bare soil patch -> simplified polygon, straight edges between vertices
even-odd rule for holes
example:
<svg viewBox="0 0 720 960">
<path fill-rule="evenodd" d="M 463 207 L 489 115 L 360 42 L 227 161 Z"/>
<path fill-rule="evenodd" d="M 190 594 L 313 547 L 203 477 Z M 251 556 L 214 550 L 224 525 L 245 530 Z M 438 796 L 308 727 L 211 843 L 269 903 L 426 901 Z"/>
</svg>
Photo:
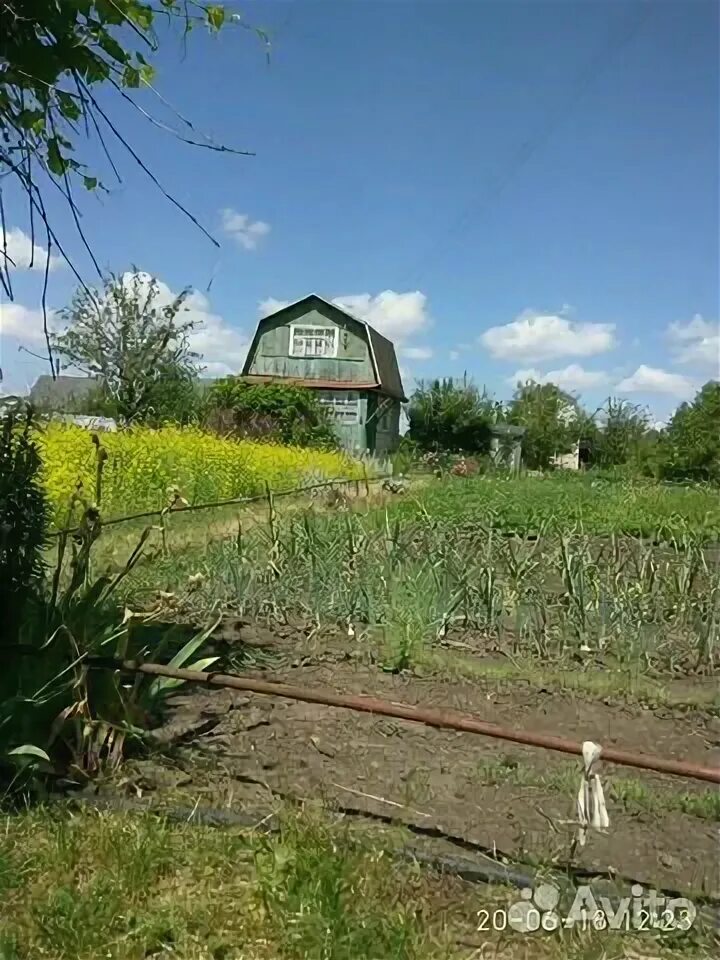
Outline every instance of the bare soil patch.
<svg viewBox="0 0 720 960">
<path fill-rule="evenodd" d="M 187 689 L 175 696 L 166 728 L 156 732 L 164 747 L 174 742 L 171 754 L 129 766 L 124 784 L 131 792 L 225 809 L 272 809 L 277 800 L 312 801 L 371 820 L 402 824 L 438 848 L 556 867 L 567 867 L 576 827 L 572 824 L 581 764 L 576 759 L 516 745 L 333 708 L 235 692 Z M 389 674 L 367 664 L 338 656 L 337 646 L 329 662 L 316 662 L 295 648 L 294 666 L 250 672 L 267 679 L 467 712 L 490 722 L 712 765 L 720 761 L 720 720 L 701 710 L 650 709 L 647 705 L 613 699 L 591 700 L 566 691 L 527 685 Z M 720 898 L 717 828 L 710 785 L 608 766 L 602 770 L 612 826 L 606 835 L 593 834 L 586 847 L 574 853 L 572 868 L 635 880 L 647 886 Z M 273 630 L 245 625 L 245 639 L 272 649 Z M 289 627 L 274 635 L 276 650 L 286 654 L 297 633 Z"/>
</svg>

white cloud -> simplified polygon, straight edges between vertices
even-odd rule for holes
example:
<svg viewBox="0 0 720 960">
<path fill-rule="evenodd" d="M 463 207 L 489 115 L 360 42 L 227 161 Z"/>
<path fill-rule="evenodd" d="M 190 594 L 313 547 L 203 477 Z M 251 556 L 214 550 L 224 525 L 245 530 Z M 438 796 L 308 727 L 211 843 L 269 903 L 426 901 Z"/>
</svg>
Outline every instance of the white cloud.
<svg viewBox="0 0 720 960">
<path fill-rule="evenodd" d="M 628 393 L 633 392 L 666 394 L 680 398 L 692 398 L 696 392 L 697 386 L 691 379 L 686 376 L 641 364 L 632 375 L 619 382 L 614 389 L 621 393 Z"/>
<path fill-rule="evenodd" d="M 292 301 L 286 300 L 282 300 L 272 297 L 268 297 L 258 303 L 258 311 L 260 318 L 268 316 L 280 310 L 289 305 Z"/>
<path fill-rule="evenodd" d="M 451 350 L 449 353 L 449 357 L 451 361 L 455 361 L 459 359 L 460 357 L 460 352 L 456 350 Z"/>
<path fill-rule="evenodd" d="M 345 308 L 355 316 L 366 321 L 394 342 L 398 343 L 428 328 L 431 322 L 427 309 L 427 296 L 419 291 L 397 292 L 390 290 L 385 290 L 374 296 L 368 293 L 337 297 L 332 301 L 337 305 Z"/>
<path fill-rule="evenodd" d="M 415 360 L 427 360 L 433 357 L 433 349 L 426 347 L 402 347 L 399 352 L 407 358 Z"/>
<path fill-rule="evenodd" d="M 552 383 L 567 391 L 571 391 L 595 388 L 606 384 L 609 378 L 606 371 L 590 371 L 577 364 L 571 364 L 562 369 L 553 370 L 543 373 L 533 368 L 517 370 L 512 376 L 507 378 L 508 383 L 515 386 L 518 382 L 524 383 L 530 380 L 536 383 Z"/>
<path fill-rule="evenodd" d="M 230 236 L 244 249 L 248 251 L 256 249 L 260 241 L 270 233 L 271 228 L 269 224 L 261 220 L 252 221 L 248 215 L 239 213 L 231 208 L 226 208 L 221 211 L 222 221 L 222 229 Z"/>
<path fill-rule="evenodd" d="M 0 230 L 0 258 L 4 259 L 6 254 L 8 259 L 13 262 L 8 263 L 8 267 L 12 270 L 14 265 L 15 269 L 22 270 L 31 269 L 37 271 L 44 271 L 46 267 L 47 250 L 37 243 L 33 243 L 30 237 L 17 227 L 13 227 L 7 231 L 4 244 Z M 49 265 L 51 271 L 56 269 L 63 264 L 62 258 L 51 253 Z"/>
<path fill-rule="evenodd" d="M 699 314 L 695 314 L 691 320 L 686 324 L 680 323 L 671 323 L 668 328 L 667 333 L 671 339 L 680 342 L 690 341 L 712 335 L 717 332 L 717 324 L 711 322 L 706 320 Z"/>
<path fill-rule="evenodd" d="M 497 359 L 539 361 L 564 356 L 591 356 L 611 350 L 615 345 L 615 324 L 574 322 L 559 314 L 540 314 L 531 310 L 525 310 L 513 321 L 505 325 L 489 328 L 480 336 L 479 341 Z"/>
<path fill-rule="evenodd" d="M 249 340 L 242 332 L 228 325 L 221 316 L 212 312 L 209 299 L 199 291 L 193 290 L 183 304 L 182 317 L 184 321 L 191 321 L 196 325 L 189 337 L 190 348 L 202 357 L 200 364 L 203 368 L 203 376 L 213 377 L 239 373 L 246 357 Z M 158 294 L 154 304 L 161 306 L 171 303 L 178 295 L 165 282 L 158 280 Z M 139 276 L 145 284 L 150 282 L 150 274 L 140 272 Z M 123 275 L 123 282 L 131 283 L 134 275 L 130 272 Z"/>
<path fill-rule="evenodd" d="M 330 301 L 358 318 L 368 322 L 380 332 L 397 344 L 426 329 L 431 325 L 431 319 L 427 309 L 427 297 L 419 291 L 398 292 L 390 290 L 386 290 L 374 295 L 367 293 L 342 296 L 334 298 Z M 271 297 L 259 302 L 259 311 L 261 316 L 266 316 L 288 305 L 289 301 L 284 301 Z"/>
<path fill-rule="evenodd" d="M 18 303 L 0 303 L 0 336 L 7 336 L 26 343 L 39 343 L 44 341 L 43 318 L 43 310 L 39 309 L 26 307 Z M 52 328 L 54 324 L 54 312 L 48 310 L 48 324 Z"/>
<path fill-rule="evenodd" d="M 711 367 L 717 375 L 720 375 L 720 324 L 703 319 L 700 314 L 696 314 L 687 324 L 673 323 L 668 327 L 667 334 L 669 338 L 676 346 L 677 350 L 675 358 L 677 362 L 705 367 Z"/>
<path fill-rule="evenodd" d="M 250 340 L 240 331 L 228 325 L 220 315 L 211 312 L 208 298 L 194 290 L 185 303 L 186 310 L 185 317 L 194 320 L 198 325 L 189 337 L 190 348 L 202 356 L 203 375 L 210 377 L 240 374 L 247 352 Z"/>
</svg>

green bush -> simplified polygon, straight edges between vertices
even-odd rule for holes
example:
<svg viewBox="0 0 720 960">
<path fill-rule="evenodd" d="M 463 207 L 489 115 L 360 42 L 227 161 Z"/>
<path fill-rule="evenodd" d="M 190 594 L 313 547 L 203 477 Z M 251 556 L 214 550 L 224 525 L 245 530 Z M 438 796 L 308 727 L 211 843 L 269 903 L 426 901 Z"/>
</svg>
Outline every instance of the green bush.
<svg viewBox="0 0 720 960">
<path fill-rule="evenodd" d="M 434 380 L 429 386 L 421 383 L 410 400 L 408 411 L 409 427 L 407 439 L 422 450 L 447 451 L 484 454 L 490 452 L 491 428 L 496 410 L 496 406 L 489 396 L 470 383 L 457 384 L 451 379 Z"/>
<path fill-rule="evenodd" d="M 278 383 L 263 385 L 250 384 L 235 378 L 228 378 L 213 385 L 208 392 L 206 400 L 206 416 L 208 427 L 247 439 L 263 438 L 290 445 L 308 447 L 337 448 L 338 442 L 329 414 L 313 391 L 302 387 Z"/>
<path fill-rule="evenodd" d="M 710 381 L 703 386 L 692 402 L 681 405 L 673 416 L 667 430 L 659 441 L 657 452 L 657 467 L 659 475 L 664 479 L 719 482 L 720 478 L 720 381 Z"/>
<path fill-rule="evenodd" d="M 33 439 L 34 424 L 32 411 L 18 406 L 5 408 L 0 431 L 0 605 L 4 620 L 0 643 L 0 647 L 17 642 L 17 632 L 27 606 L 40 593 L 44 576 L 43 551 L 46 544 L 49 512 L 41 479 L 42 466 L 38 448 Z"/>
</svg>

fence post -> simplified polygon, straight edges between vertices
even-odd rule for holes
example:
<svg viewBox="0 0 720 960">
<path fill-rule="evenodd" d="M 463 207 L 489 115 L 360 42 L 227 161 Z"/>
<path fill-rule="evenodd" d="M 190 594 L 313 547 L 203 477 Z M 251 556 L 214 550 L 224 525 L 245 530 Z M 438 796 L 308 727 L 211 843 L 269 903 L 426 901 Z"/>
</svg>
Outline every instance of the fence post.
<svg viewBox="0 0 720 960">
<path fill-rule="evenodd" d="M 106 450 L 103 447 L 97 434 L 92 434 L 92 441 L 96 449 L 96 460 L 95 505 L 99 508 L 101 504 L 102 488 L 102 476 L 105 462 L 108 457 Z"/>
<path fill-rule="evenodd" d="M 276 577 L 280 576 L 280 571 L 278 563 L 280 552 L 276 525 L 275 521 L 276 517 L 273 494 L 269 483 L 265 481 L 266 494 L 268 505 L 268 522 L 271 538 L 271 546 L 269 564 L 270 569 Z"/>
</svg>

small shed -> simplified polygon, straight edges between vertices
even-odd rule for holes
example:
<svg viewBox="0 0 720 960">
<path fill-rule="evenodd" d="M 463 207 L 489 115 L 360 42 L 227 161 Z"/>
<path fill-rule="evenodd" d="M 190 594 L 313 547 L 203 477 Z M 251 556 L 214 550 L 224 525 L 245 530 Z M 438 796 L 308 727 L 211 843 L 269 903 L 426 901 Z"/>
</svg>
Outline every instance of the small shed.
<svg viewBox="0 0 720 960">
<path fill-rule="evenodd" d="M 262 319 L 257 326 L 242 372 L 242 378 L 249 383 L 287 383 L 312 389 L 331 414 L 337 436 L 344 448 L 356 453 L 368 451 L 380 455 L 393 451 L 398 446 L 401 404 L 406 400 L 393 344 L 365 321 L 316 294 L 311 294 Z"/>
<path fill-rule="evenodd" d="M 506 465 L 513 474 L 519 472 L 522 459 L 522 438 L 525 433 L 525 427 L 516 425 L 501 423 L 491 425 L 490 457 L 498 465 Z"/>
</svg>

